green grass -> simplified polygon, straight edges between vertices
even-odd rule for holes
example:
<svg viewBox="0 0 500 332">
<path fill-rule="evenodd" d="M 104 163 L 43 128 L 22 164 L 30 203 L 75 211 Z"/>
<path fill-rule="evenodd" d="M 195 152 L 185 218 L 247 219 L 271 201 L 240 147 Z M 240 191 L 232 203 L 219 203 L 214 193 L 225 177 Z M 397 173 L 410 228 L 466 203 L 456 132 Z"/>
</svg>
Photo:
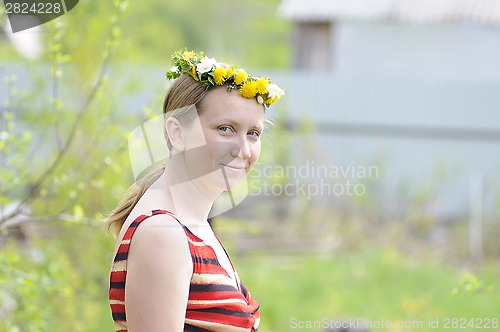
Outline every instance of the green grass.
<svg viewBox="0 0 500 332">
<path fill-rule="evenodd" d="M 268 332 L 299 331 L 324 331 L 320 328 L 292 328 L 301 324 L 328 324 L 331 319 L 365 319 L 373 323 L 422 322 L 422 327 L 401 329 L 395 328 L 371 328 L 370 331 L 474 331 L 472 327 L 444 329 L 445 318 L 500 318 L 500 267 L 492 263 L 485 264 L 480 270 L 472 271 L 436 263 L 432 256 L 422 253 L 418 260 L 409 258 L 394 249 L 367 245 L 356 250 L 341 250 L 329 256 L 274 256 L 266 254 L 232 255 L 232 259 L 242 279 L 252 294 L 261 304 L 261 331 Z M 43 331 L 47 330 L 62 331 L 66 330 L 91 332 L 112 331 L 113 327 L 107 296 L 109 265 L 114 244 L 112 239 L 102 236 L 90 237 L 96 230 L 73 226 L 70 233 L 74 239 L 88 239 L 84 242 L 67 242 L 55 237 L 51 239 L 42 239 L 36 244 L 45 257 L 40 261 L 34 261 L 17 246 L 4 246 L 0 252 L 0 289 L 8 290 L 21 304 L 6 321 L 0 320 L 0 330 L 11 331 Z M 428 321 L 439 318 L 439 328 L 429 328 Z M 227 241 L 228 250 L 231 254 L 231 241 Z M 482 328 L 491 331 L 500 330 Z"/>
<path fill-rule="evenodd" d="M 464 318 L 468 320 L 474 318 L 493 318 L 500 319 L 499 268 L 494 266 L 486 266 L 476 276 L 483 285 L 467 283 L 461 287 L 466 271 L 451 268 L 430 263 L 412 263 L 396 251 L 385 249 L 367 249 L 353 254 L 339 254 L 328 257 L 284 257 L 256 256 L 238 257 L 233 259 L 244 282 L 261 305 L 261 326 L 263 331 L 322 331 L 322 328 L 306 328 L 306 323 L 329 324 L 330 319 L 367 319 L 374 325 L 383 324 L 384 328 L 373 328 L 369 331 L 437 331 L 428 326 L 431 319 L 439 319 L 439 330 L 444 330 L 445 318 Z M 398 322 L 423 325 L 415 328 L 396 328 Z M 451 323 L 449 331 L 472 331 L 471 327 L 451 329 Z M 300 321 L 305 328 L 298 328 Z M 391 329 L 388 322 L 394 324 Z M 499 328 L 483 330 L 500 330 Z M 481 323 L 478 319 L 475 324 Z"/>
</svg>

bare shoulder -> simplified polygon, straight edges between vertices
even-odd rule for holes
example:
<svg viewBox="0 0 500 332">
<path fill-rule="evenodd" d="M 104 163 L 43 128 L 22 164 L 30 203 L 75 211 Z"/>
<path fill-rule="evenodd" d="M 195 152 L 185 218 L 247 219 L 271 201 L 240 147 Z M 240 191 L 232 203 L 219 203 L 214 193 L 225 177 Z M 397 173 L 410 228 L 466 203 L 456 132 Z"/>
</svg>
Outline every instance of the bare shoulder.
<svg viewBox="0 0 500 332">
<path fill-rule="evenodd" d="M 174 252 L 181 262 L 183 258 L 191 263 L 188 244 L 184 230 L 177 220 L 173 216 L 166 214 L 157 214 L 149 217 L 141 222 L 135 231 L 133 238 L 130 244 L 129 255 L 129 260 L 131 260 L 137 255 L 141 256 L 141 261 L 145 261 L 149 256 L 156 258 L 166 255 L 170 257 Z M 157 261 L 156 263 L 162 263 Z"/>
<path fill-rule="evenodd" d="M 148 278 L 153 278 L 158 275 L 165 280 L 169 278 L 189 281 L 192 273 L 192 261 L 187 238 L 184 229 L 173 216 L 166 214 L 157 214 L 149 217 L 143 220 L 137 228 L 130 243 L 127 266 L 128 274 L 146 274 Z M 169 274 L 166 278 L 164 274 Z"/>
</svg>

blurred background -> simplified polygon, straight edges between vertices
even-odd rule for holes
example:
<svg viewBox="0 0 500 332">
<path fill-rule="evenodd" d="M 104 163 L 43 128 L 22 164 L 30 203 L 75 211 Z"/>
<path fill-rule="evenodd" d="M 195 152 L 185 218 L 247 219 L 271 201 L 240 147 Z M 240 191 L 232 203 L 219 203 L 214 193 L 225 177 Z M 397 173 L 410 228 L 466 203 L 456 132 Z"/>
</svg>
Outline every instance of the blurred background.
<svg viewBox="0 0 500 332">
<path fill-rule="evenodd" d="M 449 328 L 453 330 L 499 330 L 500 308 L 500 111 L 500 1 L 318 0 L 191 1 L 172 2 L 84 1 L 60 18 L 24 32 L 11 33 L 4 7 L 0 7 L 0 283 L 0 331 L 112 331 L 113 325 L 107 298 L 109 270 L 115 239 L 105 234 L 101 223 L 134 180 L 126 138 L 138 125 L 160 114 L 163 97 L 168 86 L 163 74 L 171 66 L 170 55 L 181 48 L 204 50 L 208 56 L 239 65 L 255 75 L 264 74 L 286 89 L 286 96 L 267 111 L 273 125 L 265 130 L 261 159 L 248 178 L 248 195 L 241 205 L 211 220 L 215 231 L 222 239 L 243 281 L 261 304 L 261 331 L 336 331 L 336 322 L 353 320 L 370 331 L 428 331 Z"/>
</svg>

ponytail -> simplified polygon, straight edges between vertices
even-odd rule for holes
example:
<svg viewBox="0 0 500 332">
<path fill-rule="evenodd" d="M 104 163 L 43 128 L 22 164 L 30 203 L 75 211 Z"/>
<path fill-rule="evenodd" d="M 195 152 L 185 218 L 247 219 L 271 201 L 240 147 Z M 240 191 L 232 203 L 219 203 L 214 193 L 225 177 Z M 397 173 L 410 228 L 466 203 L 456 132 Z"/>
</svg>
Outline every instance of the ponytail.
<svg viewBox="0 0 500 332">
<path fill-rule="evenodd" d="M 105 228 L 107 232 L 117 237 L 125 221 L 133 209 L 149 187 L 165 172 L 165 164 L 161 167 L 154 170 L 134 184 L 129 188 L 118 205 L 105 220 Z"/>
</svg>

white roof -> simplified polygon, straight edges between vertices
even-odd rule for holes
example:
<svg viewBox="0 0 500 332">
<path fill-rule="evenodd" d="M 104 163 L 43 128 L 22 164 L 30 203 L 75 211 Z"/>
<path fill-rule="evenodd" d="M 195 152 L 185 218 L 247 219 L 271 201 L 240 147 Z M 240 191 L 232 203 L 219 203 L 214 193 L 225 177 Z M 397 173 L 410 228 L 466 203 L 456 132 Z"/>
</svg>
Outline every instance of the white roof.
<svg viewBox="0 0 500 332">
<path fill-rule="evenodd" d="M 491 25 L 500 25 L 500 0 L 283 0 L 279 9 L 281 15 L 293 21 L 306 22 L 326 22 L 336 20 L 392 20 L 422 22 L 456 22 L 465 21 Z"/>
</svg>

